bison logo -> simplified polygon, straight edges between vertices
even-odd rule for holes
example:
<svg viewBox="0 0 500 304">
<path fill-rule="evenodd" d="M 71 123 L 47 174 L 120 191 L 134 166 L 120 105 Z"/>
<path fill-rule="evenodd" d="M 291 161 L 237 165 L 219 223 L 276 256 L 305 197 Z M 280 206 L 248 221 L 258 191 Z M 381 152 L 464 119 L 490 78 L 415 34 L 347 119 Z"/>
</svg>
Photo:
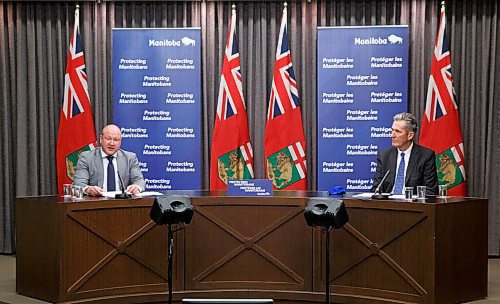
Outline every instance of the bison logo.
<svg viewBox="0 0 500 304">
<path fill-rule="evenodd" d="M 188 37 L 184 37 L 181 39 L 181 43 L 182 42 L 184 46 L 195 46 L 196 41 Z"/>
<path fill-rule="evenodd" d="M 403 38 L 393 34 L 392 34 L 388 36 L 388 40 L 389 40 L 391 44 L 396 44 L 394 43 L 402 44 L 403 42 Z"/>
</svg>

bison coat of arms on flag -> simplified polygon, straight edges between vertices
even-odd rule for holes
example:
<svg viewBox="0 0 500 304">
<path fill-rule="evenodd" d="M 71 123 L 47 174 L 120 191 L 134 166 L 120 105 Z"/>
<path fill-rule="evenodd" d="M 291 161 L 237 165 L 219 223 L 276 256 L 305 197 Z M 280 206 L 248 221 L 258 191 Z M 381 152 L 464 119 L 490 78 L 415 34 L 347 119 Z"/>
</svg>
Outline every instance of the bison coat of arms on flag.
<svg viewBox="0 0 500 304">
<path fill-rule="evenodd" d="M 437 169 L 439 184 L 442 185 L 447 185 L 449 189 L 465 181 L 464 175 L 462 171 L 464 166 L 461 167 L 455 158 L 450 148 L 441 153 L 436 156 L 436 165 Z"/>
<path fill-rule="evenodd" d="M 66 156 L 65 163 L 66 161 L 66 174 L 68 178 L 72 181 L 74 180 L 74 177 L 76 169 L 77 164 L 80 156 L 82 152 L 90 150 L 94 148 L 96 148 L 89 145 L 87 145 L 80 149 L 75 151 L 72 153 Z"/>
<path fill-rule="evenodd" d="M 287 147 L 271 155 L 267 159 L 267 171 L 268 179 L 271 179 L 275 187 L 280 190 L 289 186 L 299 181 L 305 177 L 305 175 L 299 171 L 295 163 L 294 158 L 290 152 L 288 147 Z"/>
<path fill-rule="evenodd" d="M 218 159 L 218 176 L 227 186 L 228 180 L 235 179 L 239 180 L 246 179 L 251 179 L 252 175 L 249 169 L 245 164 L 244 156 L 239 147 L 226 153 L 222 155 Z"/>
</svg>

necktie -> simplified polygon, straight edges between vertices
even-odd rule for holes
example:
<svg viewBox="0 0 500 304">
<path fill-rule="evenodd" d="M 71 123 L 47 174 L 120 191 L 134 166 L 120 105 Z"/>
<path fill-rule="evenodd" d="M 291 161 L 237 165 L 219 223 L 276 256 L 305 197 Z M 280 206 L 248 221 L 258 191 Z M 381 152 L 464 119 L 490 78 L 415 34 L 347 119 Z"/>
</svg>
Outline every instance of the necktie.
<svg viewBox="0 0 500 304">
<path fill-rule="evenodd" d="M 113 162 L 113 156 L 106 156 L 107 160 L 108 158 L 107 175 L 107 191 L 115 191 L 115 172 Z"/>
<path fill-rule="evenodd" d="M 401 159 L 397 173 L 394 188 L 394 194 L 402 194 L 403 192 L 404 182 L 405 162 L 405 157 L 404 159 L 405 153 L 401 153 Z"/>
</svg>

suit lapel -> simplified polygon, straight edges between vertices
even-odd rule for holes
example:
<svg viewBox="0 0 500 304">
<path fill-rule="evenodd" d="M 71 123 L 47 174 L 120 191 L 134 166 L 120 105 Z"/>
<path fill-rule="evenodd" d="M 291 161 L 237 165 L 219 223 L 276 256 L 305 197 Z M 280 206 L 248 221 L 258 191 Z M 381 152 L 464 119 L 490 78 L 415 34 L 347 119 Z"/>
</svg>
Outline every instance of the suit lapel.
<svg viewBox="0 0 500 304">
<path fill-rule="evenodd" d="M 97 182 L 98 186 L 102 188 L 104 184 L 104 172 L 103 161 L 102 157 L 101 148 L 99 148 L 94 150 L 94 157 L 97 175 Z"/>
<path fill-rule="evenodd" d="M 415 143 L 413 146 L 409 161 L 408 166 L 406 172 L 405 181 L 405 185 L 409 180 L 411 175 L 415 168 L 417 164 L 417 161 L 420 157 L 420 151 Z"/>
<path fill-rule="evenodd" d="M 124 184 L 127 184 L 128 180 L 128 176 L 126 168 L 127 168 L 127 160 L 122 150 L 118 150 L 118 151 L 116 154 L 117 163 L 118 167 L 118 172 Z"/>
<path fill-rule="evenodd" d="M 390 173 L 388 177 L 389 186 L 388 189 L 386 189 L 387 192 L 392 191 L 394 184 L 396 174 L 397 162 L 397 151 L 399 151 L 395 148 L 393 148 L 390 150 L 389 161 L 389 167 Z"/>
</svg>

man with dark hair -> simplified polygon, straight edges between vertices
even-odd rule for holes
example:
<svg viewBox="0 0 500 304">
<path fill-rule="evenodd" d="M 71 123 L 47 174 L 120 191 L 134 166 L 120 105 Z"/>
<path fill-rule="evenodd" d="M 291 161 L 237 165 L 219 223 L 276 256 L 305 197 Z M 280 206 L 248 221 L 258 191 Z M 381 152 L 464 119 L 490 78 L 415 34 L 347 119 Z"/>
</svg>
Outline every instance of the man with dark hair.
<svg viewBox="0 0 500 304">
<path fill-rule="evenodd" d="M 385 174 L 390 171 L 380 188 L 381 192 L 391 192 L 395 194 L 402 194 L 404 191 L 404 187 L 426 186 L 428 194 L 438 194 L 438 181 L 434 151 L 419 145 L 413 142 L 418 128 L 417 120 L 413 114 L 403 112 L 395 115 L 393 119 L 392 130 L 392 147 L 379 152 L 377 156 L 377 167 L 376 172 L 373 178 L 373 183 L 372 192 L 378 187 Z"/>
<path fill-rule="evenodd" d="M 116 125 L 109 125 L 104 127 L 99 137 L 100 145 L 98 149 L 87 151 L 82 153 L 78 161 L 73 184 L 84 187 L 84 193 L 91 196 L 101 196 L 103 191 L 116 191 L 121 189 L 121 179 L 127 192 L 134 194 L 144 191 L 145 187 L 145 182 L 135 153 L 130 152 L 120 149 L 122 136 L 121 131 Z"/>
</svg>

